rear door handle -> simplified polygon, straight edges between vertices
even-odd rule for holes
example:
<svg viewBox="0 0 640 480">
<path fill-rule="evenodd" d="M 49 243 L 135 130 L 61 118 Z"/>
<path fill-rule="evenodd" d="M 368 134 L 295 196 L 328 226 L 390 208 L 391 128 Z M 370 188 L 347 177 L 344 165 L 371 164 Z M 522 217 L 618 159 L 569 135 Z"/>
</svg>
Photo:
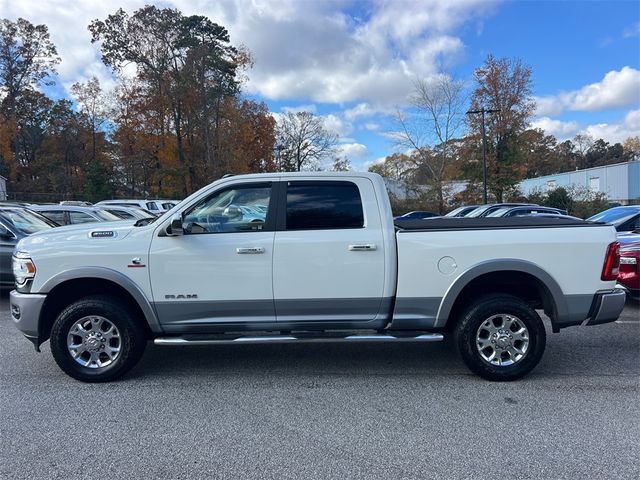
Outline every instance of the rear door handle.
<svg viewBox="0 0 640 480">
<path fill-rule="evenodd" d="M 265 249 L 262 247 L 244 247 L 240 248 L 236 248 L 236 253 L 239 254 L 261 254 L 265 253 Z"/>
<path fill-rule="evenodd" d="M 349 251 L 373 251 L 377 249 L 376 245 L 374 244 L 358 244 L 354 245 L 349 245 L 348 248 Z"/>
</svg>

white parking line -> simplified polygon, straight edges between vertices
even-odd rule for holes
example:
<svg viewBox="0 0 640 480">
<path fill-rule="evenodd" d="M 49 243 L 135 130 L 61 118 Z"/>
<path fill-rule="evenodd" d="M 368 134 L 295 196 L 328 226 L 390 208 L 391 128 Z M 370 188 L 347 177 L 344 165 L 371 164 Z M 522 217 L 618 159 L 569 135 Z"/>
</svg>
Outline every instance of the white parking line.
<svg viewBox="0 0 640 480">
<path fill-rule="evenodd" d="M 640 324 L 640 320 L 618 320 L 614 322 L 616 323 L 623 324 Z"/>
</svg>

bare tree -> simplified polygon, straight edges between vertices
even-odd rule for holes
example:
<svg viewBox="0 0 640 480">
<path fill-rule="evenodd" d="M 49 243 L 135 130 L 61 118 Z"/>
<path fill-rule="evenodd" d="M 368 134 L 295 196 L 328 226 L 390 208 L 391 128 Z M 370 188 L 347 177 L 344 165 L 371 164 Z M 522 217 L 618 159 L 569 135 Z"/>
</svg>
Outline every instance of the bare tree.
<svg viewBox="0 0 640 480">
<path fill-rule="evenodd" d="M 309 112 L 287 112 L 280 117 L 277 127 L 277 149 L 279 153 L 279 169 L 286 171 L 300 171 L 305 168 L 311 168 L 317 162 L 334 154 L 338 138 L 337 135 L 327 130 L 324 126 L 322 119 Z"/>
<path fill-rule="evenodd" d="M 411 157 L 414 161 L 414 176 L 430 185 L 437 197 L 440 213 L 444 212 L 444 188 L 446 168 L 455 160 L 455 141 L 459 136 L 464 125 L 465 98 L 463 94 L 463 82 L 441 74 L 433 80 L 417 79 L 410 99 L 413 109 L 407 114 L 398 111 L 396 117 L 401 130 L 396 133 L 397 144 L 412 151 Z"/>
<path fill-rule="evenodd" d="M 335 158 L 332 166 L 331 171 L 335 171 L 339 172 L 344 171 L 344 172 L 353 170 L 352 169 L 351 164 L 347 156 L 343 156 L 341 157 L 339 156 Z"/>
<path fill-rule="evenodd" d="M 96 152 L 97 136 L 100 129 L 107 120 L 108 116 L 108 107 L 104 93 L 97 77 L 94 76 L 85 83 L 75 82 L 71 87 L 71 93 L 78 104 L 80 112 L 88 124 L 92 137 L 92 143 L 91 160 L 96 161 Z"/>
<path fill-rule="evenodd" d="M 595 142 L 594 138 L 587 134 L 578 134 L 574 137 L 573 142 L 576 147 L 577 153 L 583 158 L 591 148 Z"/>
</svg>

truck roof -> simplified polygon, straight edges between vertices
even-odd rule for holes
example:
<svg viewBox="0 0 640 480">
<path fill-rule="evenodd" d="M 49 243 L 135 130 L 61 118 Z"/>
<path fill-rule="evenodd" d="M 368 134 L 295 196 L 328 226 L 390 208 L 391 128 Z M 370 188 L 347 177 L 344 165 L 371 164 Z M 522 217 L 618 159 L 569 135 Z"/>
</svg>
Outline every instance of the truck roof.
<svg viewBox="0 0 640 480">
<path fill-rule="evenodd" d="M 231 178 L 255 178 L 259 179 L 284 177 L 288 178 L 303 177 L 334 177 L 347 178 L 351 177 L 355 178 L 359 177 L 360 178 L 364 177 L 373 179 L 374 178 L 381 178 L 379 174 L 370 172 L 351 171 L 347 172 L 323 171 L 319 172 L 309 171 L 303 171 L 299 172 L 284 172 L 262 173 L 257 173 L 233 175 L 223 177 L 225 180 Z"/>
</svg>

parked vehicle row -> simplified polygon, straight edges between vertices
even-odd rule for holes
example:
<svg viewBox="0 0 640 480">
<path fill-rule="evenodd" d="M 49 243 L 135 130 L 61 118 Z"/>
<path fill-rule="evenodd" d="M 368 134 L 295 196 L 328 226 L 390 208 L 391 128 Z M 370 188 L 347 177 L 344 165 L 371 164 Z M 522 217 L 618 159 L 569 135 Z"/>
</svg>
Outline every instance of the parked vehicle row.
<svg viewBox="0 0 640 480">
<path fill-rule="evenodd" d="M 101 206 L 105 205 L 112 206 L 135 207 L 144 209 L 156 215 L 163 213 L 169 210 L 179 203 L 178 201 L 170 200 L 130 200 L 123 199 L 119 200 L 105 200 L 94 204 L 97 206 Z"/>
<path fill-rule="evenodd" d="M 68 200 L 62 201 L 58 204 L 46 202 L 40 203 L 36 203 L 13 201 L 1 201 L 0 205 L 21 206 L 31 208 L 35 206 L 48 206 L 57 205 L 64 206 L 87 207 L 120 206 L 131 208 L 137 208 L 157 216 L 171 209 L 179 203 L 179 200 L 157 199 L 153 200 L 117 199 L 106 200 L 93 204 L 91 202 L 78 200 Z"/>
<path fill-rule="evenodd" d="M 512 217 L 530 215 L 539 215 L 543 214 L 548 215 L 568 215 L 567 211 L 561 209 L 541 206 L 536 204 L 516 203 L 495 203 L 497 204 L 475 205 L 461 206 L 444 215 L 444 217 L 451 218 L 459 218 Z M 394 218 L 396 220 L 435 218 L 439 217 L 436 213 L 425 211 L 413 211 Z"/>
</svg>

